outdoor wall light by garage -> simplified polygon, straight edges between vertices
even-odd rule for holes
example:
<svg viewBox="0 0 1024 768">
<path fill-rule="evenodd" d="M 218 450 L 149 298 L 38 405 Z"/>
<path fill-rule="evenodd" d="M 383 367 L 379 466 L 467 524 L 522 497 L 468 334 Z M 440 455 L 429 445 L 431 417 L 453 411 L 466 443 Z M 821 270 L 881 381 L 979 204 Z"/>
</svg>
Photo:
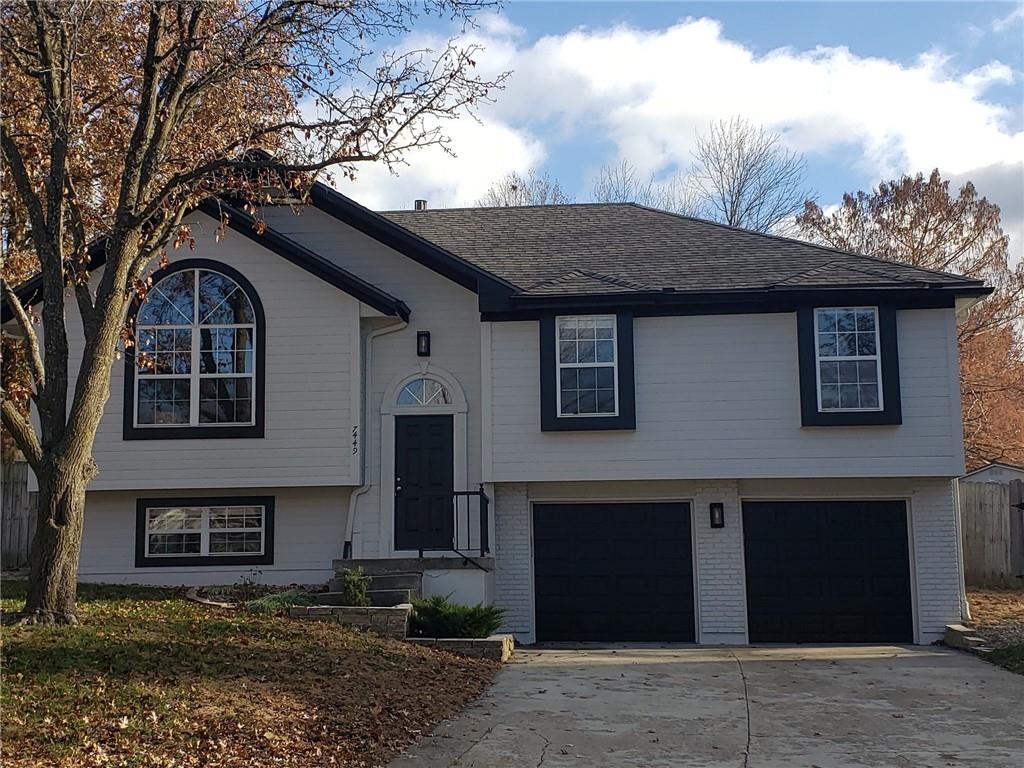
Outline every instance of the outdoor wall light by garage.
<svg viewBox="0 0 1024 768">
<path fill-rule="evenodd" d="M 431 337 L 429 331 L 417 331 L 417 355 L 421 357 L 429 357 L 431 354 Z"/>
<path fill-rule="evenodd" d="M 725 524 L 724 511 L 724 503 L 710 503 L 709 507 L 710 513 L 710 528 L 724 528 Z"/>
</svg>

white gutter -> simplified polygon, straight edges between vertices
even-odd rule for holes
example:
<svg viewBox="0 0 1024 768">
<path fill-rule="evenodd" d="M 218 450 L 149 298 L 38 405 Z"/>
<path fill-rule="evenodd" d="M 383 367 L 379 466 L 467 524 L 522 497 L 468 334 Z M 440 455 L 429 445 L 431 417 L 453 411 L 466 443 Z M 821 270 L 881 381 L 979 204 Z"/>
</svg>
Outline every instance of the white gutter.
<svg viewBox="0 0 1024 768">
<path fill-rule="evenodd" d="M 367 466 L 367 457 L 370 452 L 370 436 L 373 430 L 372 417 L 370 406 L 372 388 L 372 357 L 373 341 L 378 337 L 404 329 L 409 325 L 406 320 L 398 323 L 370 331 L 363 342 L 362 397 L 362 404 L 364 416 L 362 445 L 360 447 L 360 477 L 363 484 L 352 492 L 350 499 L 342 559 L 351 559 L 355 517 L 358 499 L 372 487 Z"/>
<path fill-rule="evenodd" d="M 951 482 L 953 497 L 956 544 L 956 553 L 958 572 L 958 581 L 961 616 L 962 621 L 971 621 L 970 607 L 966 591 L 964 565 L 962 527 L 959 487 L 959 478 L 954 478 Z"/>
</svg>

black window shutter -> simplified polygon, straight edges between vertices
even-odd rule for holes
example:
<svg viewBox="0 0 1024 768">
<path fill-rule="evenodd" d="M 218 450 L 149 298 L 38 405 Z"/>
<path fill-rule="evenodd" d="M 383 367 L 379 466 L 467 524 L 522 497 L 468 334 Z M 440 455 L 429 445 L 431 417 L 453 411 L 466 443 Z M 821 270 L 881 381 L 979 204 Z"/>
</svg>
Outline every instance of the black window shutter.
<svg viewBox="0 0 1024 768">
<path fill-rule="evenodd" d="M 540 365 L 541 431 L 554 431 L 636 430 L 635 401 L 633 319 L 633 312 L 621 311 L 616 313 L 617 357 L 618 374 L 617 383 L 619 408 L 617 416 L 594 416 L 566 418 L 559 418 L 557 411 L 557 372 L 555 334 L 555 314 L 542 315 L 539 322 L 540 336 Z M 583 316 L 588 312 L 571 313 Z M 606 312 L 595 312 L 590 314 L 609 314 Z"/>
<path fill-rule="evenodd" d="M 890 305 L 879 305 L 878 309 L 879 337 L 881 359 L 883 411 L 830 412 L 818 411 L 814 319 L 814 311 L 817 307 L 805 306 L 797 310 L 799 374 L 802 426 L 847 426 L 900 425 L 902 421 L 901 408 L 896 309 Z"/>
</svg>

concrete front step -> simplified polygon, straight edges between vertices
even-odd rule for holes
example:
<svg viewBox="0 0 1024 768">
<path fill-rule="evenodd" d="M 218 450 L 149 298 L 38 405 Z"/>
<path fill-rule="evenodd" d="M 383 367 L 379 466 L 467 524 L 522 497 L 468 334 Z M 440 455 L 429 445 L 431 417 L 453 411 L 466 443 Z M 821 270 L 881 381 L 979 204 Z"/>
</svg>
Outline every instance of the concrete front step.
<svg viewBox="0 0 1024 768">
<path fill-rule="evenodd" d="M 983 653 L 988 651 L 987 642 L 984 638 L 975 634 L 975 630 L 966 626 L 957 624 L 946 625 L 944 637 L 944 642 L 951 647 L 978 653 Z"/>
<path fill-rule="evenodd" d="M 413 598 L 413 592 L 409 589 L 371 589 L 367 592 L 371 606 L 380 607 L 387 607 L 410 603 Z"/>
<path fill-rule="evenodd" d="M 411 596 L 418 598 L 422 593 L 422 574 L 416 573 L 409 573 L 405 574 L 369 575 L 370 582 L 368 589 L 372 591 L 385 590 L 404 590 L 409 592 Z M 329 581 L 329 589 L 333 592 L 343 591 L 343 581 L 340 577 Z"/>
<path fill-rule="evenodd" d="M 405 589 L 388 589 L 378 590 L 372 589 L 367 592 L 370 601 L 370 605 L 374 607 L 390 607 L 410 603 L 413 598 L 413 590 Z M 337 591 L 331 591 L 316 594 L 318 604 L 328 606 L 348 606 L 349 602 L 345 598 L 346 593 Z"/>
<path fill-rule="evenodd" d="M 413 557 L 409 558 L 382 558 L 333 560 L 333 568 L 336 573 L 361 567 L 366 575 L 384 575 L 418 573 L 430 570 L 448 570 L 475 569 L 478 565 L 489 571 L 494 571 L 494 557 L 473 557 L 469 558 L 453 557 L 428 557 L 420 558 Z"/>
<path fill-rule="evenodd" d="M 371 589 L 405 589 L 412 590 L 419 594 L 423 578 L 421 573 L 396 573 L 394 574 L 384 574 L 371 576 Z"/>
</svg>

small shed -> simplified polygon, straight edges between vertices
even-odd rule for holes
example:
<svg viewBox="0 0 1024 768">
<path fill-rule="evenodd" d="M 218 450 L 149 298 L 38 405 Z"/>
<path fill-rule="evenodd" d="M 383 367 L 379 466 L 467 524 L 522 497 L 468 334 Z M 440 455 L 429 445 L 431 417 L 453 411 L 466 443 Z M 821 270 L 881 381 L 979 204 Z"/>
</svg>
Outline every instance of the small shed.
<svg viewBox="0 0 1024 768">
<path fill-rule="evenodd" d="M 968 473 L 959 478 L 961 482 L 996 483 L 1007 485 L 1013 480 L 1024 480 L 1024 466 L 1017 465 L 1001 462 L 992 462 Z"/>
</svg>

